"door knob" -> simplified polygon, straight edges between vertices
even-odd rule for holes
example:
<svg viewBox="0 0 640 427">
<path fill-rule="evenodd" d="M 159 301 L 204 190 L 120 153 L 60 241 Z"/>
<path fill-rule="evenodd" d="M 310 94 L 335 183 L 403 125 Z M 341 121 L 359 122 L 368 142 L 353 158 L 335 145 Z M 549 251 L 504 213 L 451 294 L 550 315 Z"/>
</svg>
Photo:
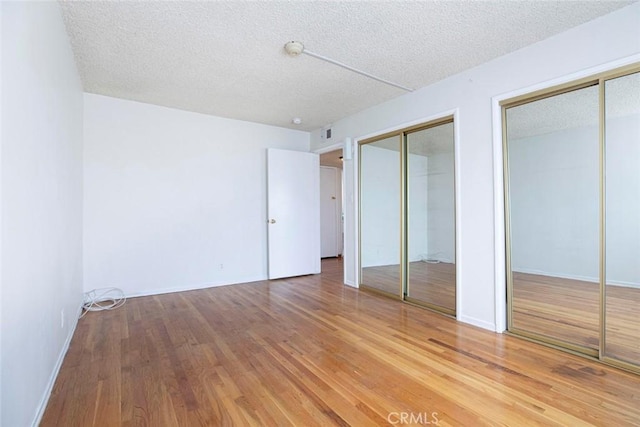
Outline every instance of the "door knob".
<svg viewBox="0 0 640 427">
<path fill-rule="evenodd" d="M 271 224 L 275 224 L 276 222 L 276 220 L 275 219 L 271 219 L 270 222 Z"/>
</svg>

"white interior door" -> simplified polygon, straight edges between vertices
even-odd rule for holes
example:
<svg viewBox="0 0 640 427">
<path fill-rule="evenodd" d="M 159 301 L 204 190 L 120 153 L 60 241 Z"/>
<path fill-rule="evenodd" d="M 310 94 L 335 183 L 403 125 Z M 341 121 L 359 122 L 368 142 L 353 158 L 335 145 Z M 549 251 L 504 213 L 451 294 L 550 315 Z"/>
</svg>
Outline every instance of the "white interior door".
<svg viewBox="0 0 640 427">
<path fill-rule="evenodd" d="M 267 156 L 268 162 L 268 274 L 270 279 L 320 273 L 320 249 L 319 156 L 313 153 L 268 149 Z"/>
<path fill-rule="evenodd" d="M 338 169 L 334 167 L 320 166 L 320 212 L 321 234 L 321 258 L 334 257 L 339 256 L 339 238 L 338 234 L 340 227 L 340 210 L 339 205 L 340 197 L 339 192 Z"/>
</svg>

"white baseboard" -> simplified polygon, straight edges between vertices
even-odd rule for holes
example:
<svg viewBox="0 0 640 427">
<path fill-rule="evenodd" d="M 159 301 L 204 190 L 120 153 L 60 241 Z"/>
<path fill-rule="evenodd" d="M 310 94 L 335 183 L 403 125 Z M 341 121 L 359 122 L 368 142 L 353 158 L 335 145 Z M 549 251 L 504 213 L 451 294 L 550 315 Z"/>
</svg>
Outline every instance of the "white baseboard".
<svg viewBox="0 0 640 427">
<path fill-rule="evenodd" d="M 640 289 L 640 283 L 629 282 L 621 281 L 608 281 L 607 284 L 609 286 L 616 286 L 625 287 L 636 288 Z"/>
<path fill-rule="evenodd" d="M 493 323 L 471 317 L 469 316 L 461 315 L 456 319 L 459 321 L 465 323 L 495 332 L 496 330 L 496 325 Z"/>
<path fill-rule="evenodd" d="M 344 283 L 346 285 L 354 288 L 358 288 L 360 287 L 356 285 L 353 281 L 349 280 L 345 280 Z"/>
<path fill-rule="evenodd" d="M 268 280 L 268 278 L 260 276 L 262 277 L 248 277 L 239 282 L 235 282 L 230 283 L 226 282 L 215 283 L 209 283 L 190 285 L 175 287 L 155 289 L 138 292 L 125 292 L 126 298 L 131 298 L 164 294 L 204 289 L 225 286 L 250 283 Z"/>
<path fill-rule="evenodd" d="M 240 282 L 226 283 L 210 283 L 184 286 L 180 287 L 164 288 L 138 292 L 128 292 L 125 294 L 126 298 L 133 298 L 147 296 L 159 295 L 171 293 L 198 290 L 217 287 L 257 282 L 269 280 L 268 278 L 262 277 L 256 277 L 254 278 L 248 278 L 244 281 Z M 343 284 L 355 288 L 360 288 L 354 281 L 345 280 Z"/>
<path fill-rule="evenodd" d="M 550 272 L 534 269 L 522 268 L 514 267 L 512 272 L 536 275 L 558 278 L 573 280 L 583 281 L 588 282 L 599 283 L 599 278 L 597 277 L 576 275 Z"/>
<path fill-rule="evenodd" d="M 45 411 L 54 386 L 71 341 L 75 332 L 82 309 L 82 302 L 79 306 L 71 328 L 61 350 L 44 392 L 41 399 L 34 419 L 32 423 L 32 427 L 37 427 L 41 421 Z"/>
<path fill-rule="evenodd" d="M 418 262 L 431 263 L 436 263 L 450 264 L 454 264 L 454 261 L 450 259 L 444 258 L 433 258 L 433 259 L 426 260 L 428 259 L 423 259 L 417 260 Z"/>
<path fill-rule="evenodd" d="M 566 274 L 558 273 L 552 273 L 544 271 L 539 270 L 522 268 L 518 268 L 514 267 L 513 271 L 521 273 L 545 276 L 550 277 L 589 282 L 594 283 L 599 283 L 599 277 L 595 277 L 575 275 Z M 609 280 L 606 284 L 611 285 L 625 287 L 640 288 L 640 283 L 631 282 L 623 281 Z"/>
</svg>

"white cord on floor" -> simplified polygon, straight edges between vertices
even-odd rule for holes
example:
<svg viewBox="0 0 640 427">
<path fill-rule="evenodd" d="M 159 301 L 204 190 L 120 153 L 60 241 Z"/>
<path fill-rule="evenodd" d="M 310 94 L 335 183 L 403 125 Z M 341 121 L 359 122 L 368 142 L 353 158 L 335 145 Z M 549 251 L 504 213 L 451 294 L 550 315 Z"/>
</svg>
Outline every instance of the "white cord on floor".
<svg viewBox="0 0 640 427">
<path fill-rule="evenodd" d="M 82 306 L 83 310 L 80 319 L 89 311 L 94 311 L 113 310 L 125 304 L 126 300 L 124 293 L 121 289 L 112 287 L 113 288 L 107 288 L 95 289 L 88 292 L 84 293 L 83 305 Z"/>
</svg>

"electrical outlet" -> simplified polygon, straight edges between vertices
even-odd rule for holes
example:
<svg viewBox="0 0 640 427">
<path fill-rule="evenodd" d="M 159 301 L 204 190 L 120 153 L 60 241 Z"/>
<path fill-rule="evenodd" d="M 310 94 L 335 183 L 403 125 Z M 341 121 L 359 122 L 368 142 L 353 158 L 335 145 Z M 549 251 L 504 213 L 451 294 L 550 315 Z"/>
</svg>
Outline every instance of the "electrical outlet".
<svg viewBox="0 0 640 427">
<path fill-rule="evenodd" d="M 224 264 L 219 264 L 219 269 L 222 270 L 224 269 Z"/>
<path fill-rule="evenodd" d="M 61 309 L 61 328 L 64 328 L 65 320 L 65 318 L 64 309 Z"/>
</svg>

